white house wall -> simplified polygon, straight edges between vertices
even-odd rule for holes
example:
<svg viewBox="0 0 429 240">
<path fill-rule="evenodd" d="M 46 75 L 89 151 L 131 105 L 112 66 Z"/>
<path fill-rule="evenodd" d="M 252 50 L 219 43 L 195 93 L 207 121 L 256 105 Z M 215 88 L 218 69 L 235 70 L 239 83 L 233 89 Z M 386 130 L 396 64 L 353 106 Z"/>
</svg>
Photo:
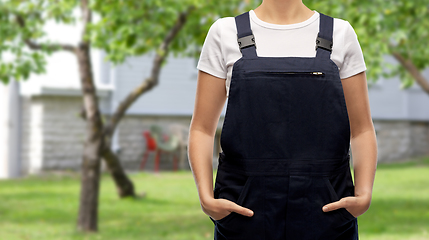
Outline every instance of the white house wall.
<svg viewBox="0 0 429 240">
<path fill-rule="evenodd" d="M 56 95 L 36 95 L 31 97 L 27 96 L 22 97 L 23 105 L 23 124 L 22 145 L 23 173 L 38 173 L 44 170 L 51 169 L 79 169 L 81 163 L 83 147 L 86 137 L 86 123 L 79 115 L 82 102 L 81 96 L 77 95 L 70 95 L 66 96 Z M 100 103 L 109 102 L 104 98 L 110 95 L 105 95 L 98 98 Z"/>
<path fill-rule="evenodd" d="M 6 178 L 19 177 L 21 174 L 20 170 L 21 166 L 20 158 L 21 140 L 21 103 L 19 95 L 19 83 L 11 80 L 7 86 L 0 82 L 0 178 Z"/>
<path fill-rule="evenodd" d="M 192 115 L 195 98 L 196 85 L 197 81 L 196 77 L 195 60 L 190 58 L 183 58 L 179 59 L 170 57 L 167 63 L 161 70 L 158 85 L 148 92 L 144 93 L 130 108 L 126 114 L 184 115 Z M 149 54 L 141 57 L 136 57 L 130 58 L 123 64 L 113 69 L 112 74 L 112 80 L 116 90 L 113 96 L 113 105 L 117 104 L 121 101 L 137 86 L 149 76 L 152 66 L 153 55 Z"/>
<path fill-rule="evenodd" d="M 374 85 L 369 88 L 369 97 L 371 109 L 371 112 L 373 119 L 384 120 L 397 120 L 420 121 L 424 121 L 429 122 L 429 94 L 423 91 L 420 86 L 415 82 L 412 87 L 405 89 L 400 89 L 401 82 L 399 77 L 395 77 L 387 79 L 381 77 Z M 392 56 L 386 56 L 384 61 L 394 64 L 399 64 Z M 429 80 L 429 67 L 421 73 Z"/>
<path fill-rule="evenodd" d="M 399 78 L 394 78 L 392 79 L 383 79 L 382 84 L 371 87 L 368 92 L 371 110 L 371 112 L 373 119 L 406 119 L 408 114 L 408 108 L 407 110 L 408 102 L 408 94 L 404 91 L 400 90 L 399 87 L 400 83 Z"/>
<path fill-rule="evenodd" d="M 429 94 L 420 90 L 409 90 L 407 91 L 408 95 L 408 115 L 410 120 L 423 120 L 428 121 L 429 119 Z"/>
</svg>

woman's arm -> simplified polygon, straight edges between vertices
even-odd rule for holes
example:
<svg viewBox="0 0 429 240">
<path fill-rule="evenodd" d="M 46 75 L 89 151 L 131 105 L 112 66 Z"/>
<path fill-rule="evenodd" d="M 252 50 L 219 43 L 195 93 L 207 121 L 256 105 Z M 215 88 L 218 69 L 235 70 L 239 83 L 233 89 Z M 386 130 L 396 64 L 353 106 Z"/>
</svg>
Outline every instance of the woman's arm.
<svg viewBox="0 0 429 240">
<path fill-rule="evenodd" d="M 248 216 L 252 216 L 253 212 L 248 213 L 249 209 L 240 206 L 226 199 L 214 199 L 213 192 L 213 170 L 212 166 L 214 138 L 220 115 L 226 100 L 226 96 L 225 79 L 218 78 L 214 76 L 199 70 L 194 110 L 190 126 L 188 142 L 188 158 L 197 188 L 202 209 L 206 214 L 217 220 L 224 217 L 233 211 Z"/>
<path fill-rule="evenodd" d="M 344 207 L 356 217 L 367 211 L 370 205 L 377 162 L 377 145 L 375 132 L 370 112 L 370 108 L 368 94 L 366 72 L 364 71 L 348 78 L 342 79 L 342 83 L 348 112 L 350 122 L 351 138 L 351 148 L 353 156 L 353 163 L 355 186 L 355 196 L 343 198 L 336 202 L 325 205 L 328 209 L 323 208 L 324 211 L 330 211 Z"/>
</svg>

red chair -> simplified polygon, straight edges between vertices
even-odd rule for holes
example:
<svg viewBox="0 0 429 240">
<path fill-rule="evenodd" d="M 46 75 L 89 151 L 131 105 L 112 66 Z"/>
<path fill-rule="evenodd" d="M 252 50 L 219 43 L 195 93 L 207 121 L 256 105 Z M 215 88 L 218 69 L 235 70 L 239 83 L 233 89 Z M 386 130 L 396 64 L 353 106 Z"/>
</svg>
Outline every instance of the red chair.
<svg viewBox="0 0 429 240">
<path fill-rule="evenodd" d="M 140 170 L 143 170 L 147 161 L 149 152 L 156 152 L 155 159 L 154 171 L 159 173 L 160 156 L 162 151 L 169 153 L 174 152 L 177 148 L 176 138 L 172 137 L 171 139 L 167 134 L 162 134 L 158 126 L 152 126 L 150 131 L 146 130 L 142 133 L 146 141 L 146 150 L 143 156 L 142 162 L 140 166 Z M 178 159 L 175 153 L 173 156 L 173 170 L 177 172 L 178 166 Z M 162 136 L 162 141 L 159 140 L 161 134 Z"/>
</svg>

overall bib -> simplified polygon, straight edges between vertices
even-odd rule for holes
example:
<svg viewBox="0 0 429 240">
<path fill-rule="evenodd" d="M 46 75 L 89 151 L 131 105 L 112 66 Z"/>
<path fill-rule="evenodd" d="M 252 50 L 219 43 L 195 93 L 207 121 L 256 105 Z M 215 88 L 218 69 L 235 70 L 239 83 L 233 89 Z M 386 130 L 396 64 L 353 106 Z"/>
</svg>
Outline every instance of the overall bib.
<svg viewBox="0 0 429 240">
<path fill-rule="evenodd" d="M 254 214 L 251 218 L 234 212 L 219 220 L 211 219 L 215 225 L 214 232 L 214 240 L 234 239 L 259 240 L 331 240 L 335 239 L 358 240 L 358 228 L 357 219 L 344 208 L 328 212 L 322 212 L 323 205 L 347 196 L 354 196 L 354 188 L 350 168 L 350 128 L 348 114 L 338 67 L 330 58 L 332 47 L 333 18 L 320 13 L 319 32 L 316 41 L 316 57 L 258 57 L 254 38 L 250 27 L 249 12 L 235 16 L 238 34 L 238 42 L 243 56 L 234 63 L 227 107 L 220 140 L 222 151 L 219 155 L 219 161 L 214 190 L 214 198 L 227 199 L 252 210 Z"/>
</svg>

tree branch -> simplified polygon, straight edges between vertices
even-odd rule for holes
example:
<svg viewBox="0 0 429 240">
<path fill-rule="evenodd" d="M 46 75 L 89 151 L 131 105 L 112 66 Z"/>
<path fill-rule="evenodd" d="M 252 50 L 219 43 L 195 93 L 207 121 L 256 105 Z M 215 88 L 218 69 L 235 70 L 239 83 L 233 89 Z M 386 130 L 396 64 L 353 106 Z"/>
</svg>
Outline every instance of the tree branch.
<svg viewBox="0 0 429 240">
<path fill-rule="evenodd" d="M 414 64 L 408 59 L 407 59 L 400 54 L 400 53 L 392 51 L 392 54 L 401 64 L 413 77 L 423 90 L 429 94 L 429 83 L 424 77 Z"/>
<path fill-rule="evenodd" d="M 70 52 L 75 53 L 76 47 L 72 45 L 68 44 L 40 44 L 33 41 L 29 39 L 24 39 L 24 41 L 29 48 L 33 50 L 38 50 L 45 49 L 50 51 L 54 51 L 63 50 Z M 18 24 L 21 28 L 25 28 L 26 27 L 26 23 L 24 19 L 25 18 L 20 15 L 16 15 L 16 20 Z"/>
<path fill-rule="evenodd" d="M 81 35 L 81 43 L 84 44 L 88 44 L 88 42 L 85 38 L 88 23 L 90 23 L 92 19 L 92 14 L 91 10 L 88 5 L 88 0 L 81 0 L 81 6 L 80 4 L 82 16 L 82 23 L 83 25 Z"/>
<path fill-rule="evenodd" d="M 119 105 L 116 109 L 105 129 L 105 136 L 111 136 L 120 120 L 124 115 L 126 111 L 136 100 L 139 97 L 144 93 L 148 91 L 158 84 L 159 74 L 161 66 L 165 59 L 168 54 L 170 44 L 175 37 L 186 23 L 187 17 L 195 7 L 190 5 L 185 11 L 180 13 L 178 17 L 174 26 L 170 30 L 160 45 L 156 54 L 154 58 L 151 72 L 151 76 L 147 78 L 138 86 L 132 91 L 128 95 Z"/>
</svg>

